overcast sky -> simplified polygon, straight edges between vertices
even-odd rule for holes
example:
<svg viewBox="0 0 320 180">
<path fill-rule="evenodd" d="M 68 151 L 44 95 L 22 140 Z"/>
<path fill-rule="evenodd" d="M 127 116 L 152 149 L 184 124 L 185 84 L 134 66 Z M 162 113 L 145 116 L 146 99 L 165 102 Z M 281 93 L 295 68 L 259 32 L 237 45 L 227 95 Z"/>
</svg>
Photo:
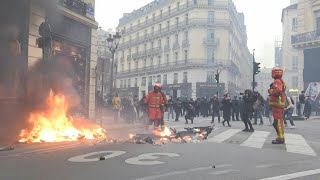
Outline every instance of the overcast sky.
<svg viewBox="0 0 320 180">
<path fill-rule="evenodd" d="M 274 43 L 277 35 L 280 37 L 282 32 L 281 17 L 282 9 L 290 4 L 290 0 L 234 0 L 238 11 L 245 13 L 248 37 L 248 45 L 251 52 L 255 47 L 256 51 L 256 61 L 262 62 L 262 66 L 271 67 L 274 65 Z M 139 8 L 154 0 L 114 0 L 111 4 L 110 0 L 96 0 L 96 9 L 95 14 L 96 20 L 103 29 L 107 30 L 110 28 L 114 29 L 118 24 L 118 20 L 122 17 L 123 13 L 127 13 Z"/>
</svg>

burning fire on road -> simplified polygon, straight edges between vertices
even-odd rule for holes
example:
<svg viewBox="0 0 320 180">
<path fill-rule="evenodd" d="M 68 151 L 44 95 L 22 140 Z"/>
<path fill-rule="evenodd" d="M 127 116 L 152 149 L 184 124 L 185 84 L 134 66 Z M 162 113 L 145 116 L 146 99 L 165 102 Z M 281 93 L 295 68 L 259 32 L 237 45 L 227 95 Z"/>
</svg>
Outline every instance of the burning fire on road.
<svg viewBox="0 0 320 180">
<path fill-rule="evenodd" d="M 84 139 L 91 140 L 104 140 L 107 138 L 106 131 L 98 125 L 91 123 L 84 119 L 78 118 L 73 118 L 67 115 L 68 109 L 68 103 L 65 96 L 62 94 L 58 94 L 51 91 L 47 100 L 47 108 L 42 112 L 31 112 L 28 121 L 30 128 L 23 129 L 20 134 L 20 138 L 19 142 L 35 143 L 38 142 L 52 142 L 75 141 Z"/>
<path fill-rule="evenodd" d="M 206 140 L 209 135 L 214 130 L 214 126 L 204 126 L 206 127 L 201 127 L 185 128 L 185 131 L 179 131 L 179 132 L 174 129 L 165 127 L 163 130 L 159 131 L 155 131 L 154 130 L 152 134 L 129 134 L 129 138 L 135 143 L 140 144 L 154 144 L 156 145 L 161 144 L 165 144 L 169 142 L 182 143 L 193 142 L 197 142 L 201 140 Z"/>
</svg>

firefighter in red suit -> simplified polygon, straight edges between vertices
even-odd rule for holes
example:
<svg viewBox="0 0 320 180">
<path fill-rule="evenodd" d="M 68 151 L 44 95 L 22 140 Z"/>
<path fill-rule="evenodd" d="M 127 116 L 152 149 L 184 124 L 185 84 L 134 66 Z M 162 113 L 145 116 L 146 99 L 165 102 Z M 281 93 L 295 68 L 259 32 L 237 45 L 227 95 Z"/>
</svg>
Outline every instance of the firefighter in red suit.
<svg viewBox="0 0 320 180">
<path fill-rule="evenodd" d="M 270 89 L 268 91 L 270 97 L 270 101 L 269 104 L 272 110 L 274 121 L 273 125 L 277 133 L 277 137 L 276 139 L 272 141 L 272 144 L 283 144 L 285 143 L 284 132 L 284 122 L 283 117 L 286 99 L 285 90 L 286 90 L 286 86 L 283 80 L 282 79 L 283 74 L 283 70 L 277 67 L 276 67 L 272 69 L 272 78 L 274 78 L 274 82 L 270 85 Z"/>
<path fill-rule="evenodd" d="M 161 108 L 161 115 L 162 115 L 160 123 L 162 129 L 164 129 L 165 125 L 164 118 L 164 114 L 166 110 L 166 108 L 168 105 L 168 101 L 166 96 L 162 91 L 162 85 L 160 85 L 160 92 L 162 95 L 162 100 L 163 100 Z"/>
<path fill-rule="evenodd" d="M 159 84 L 155 84 L 154 86 L 154 90 L 148 93 L 144 101 L 148 106 L 148 114 L 150 121 L 151 124 L 152 122 L 154 126 L 154 130 L 158 130 L 158 127 L 161 123 L 162 116 L 163 100 L 163 94 L 159 91 L 161 91 L 161 85 Z"/>
</svg>

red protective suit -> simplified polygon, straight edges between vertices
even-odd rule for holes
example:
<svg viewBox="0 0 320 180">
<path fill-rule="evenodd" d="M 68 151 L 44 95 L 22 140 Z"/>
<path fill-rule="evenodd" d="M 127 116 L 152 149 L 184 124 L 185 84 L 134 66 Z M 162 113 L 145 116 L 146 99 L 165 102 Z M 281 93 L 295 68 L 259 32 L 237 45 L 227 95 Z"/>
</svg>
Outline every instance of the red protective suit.
<svg viewBox="0 0 320 180">
<path fill-rule="evenodd" d="M 163 99 L 162 105 L 163 103 L 163 107 L 161 109 L 161 117 L 162 115 L 160 124 L 163 128 L 165 126 L 164 119 L 164 114 L 165 112 L 167 104 L 168 106 L 168 101 L 166 95 L 162 92 L 161 91 Z"/>
<path fill-rule="evenodd" d="M 154 125 L 154 128 L 157 128 L 162 117 L 161 107 L 163 103 L 163 96 L 161 92 L 157 92 L 153 91 L 151 92 L 149 92 L 144 100 L 145 103 L 148 104 L 148 113 L 149 119 L 153 121 Z"/>
<path fill-rule="evenodd" d="M 270 96 L 270 100 L 269 104 L 271 107 L 274 119 L 274 121 L 273 125 L 277 132 L 278 137 L 277 138 L 276 140 L 279 141 L 283 141 L 284 143 L 284 122 L 283 117 L 286 99 L 285 90 L 286 87 L 285 84 L 281 78 L 276 78 L 278 79 L 275 79 L 272 85 L 268 91 Z"/>
</svg>

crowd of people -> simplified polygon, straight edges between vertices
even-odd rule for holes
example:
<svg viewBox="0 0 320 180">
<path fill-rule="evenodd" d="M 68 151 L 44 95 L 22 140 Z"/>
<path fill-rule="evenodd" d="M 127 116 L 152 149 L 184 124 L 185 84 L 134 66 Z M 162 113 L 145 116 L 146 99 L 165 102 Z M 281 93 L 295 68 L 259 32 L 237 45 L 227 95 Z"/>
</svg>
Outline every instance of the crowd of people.
<svg viewBox="0 0 320 180">
<path fill-rule="evenodd" d="M 162 84 L 154 84 L 154 89 L 140 99 L 136 96 L 132 97 L 131 95 L 119 98 L 118 94 L 109 99 L 114 113 L 114 121 L 118 122 L 120 118 L 127 121 L 128 123 L 141 122 L 145 124 L 147 129 L 151 124 L 156 131 L 159 127 L 164 128 L 166 120 L 180 121 L 180 117 L 184 117 L 185 124 L 189 123 L 193 124 L 196 117 L 207 117 L 211 116 L 211 123 L 215 123 L 215 119 L 224 126 L 232 127 L 230 121 L 243 121 L 245 127 L 244 132 L 254 132 L 253 125 L 258 125 L 258 120 L 260 125 L 264 125 L 263 116 L 268 117 L 270 125 L 273 125 L 278 135 L 277 139 L 272 141 L 273 144 L 284 144 L 284 136 L 283 127 L 288 126 L 287 119 L 290 123 L 292 128 L 296 128 L 292 117 L 296 106 L 298 115 L 306 119 L 310 118 L 312 109 L 311 101 L 309 97 L 302 91 L 296 103 L 293 98 L 287 95 L 285 82 L 282 79 L 283 72 L 280 68 L 276 67 L 272 69 L 272 76 L 274 80 L 267 92 L 261 92 L 268 95 L 266 99 L 258 92 L 248 89 L 238 95 L 231 97 L 229 93 L 225 93 L 222 98 L 215 95 L 212 97 L 199 97 L 195 99 L 191 98 L 181 97 L 175 98 L 166 96 L 162 91 Z"/>
<path fill-rule="evenodd" d="M 230 121 L 242 121 L 247 118 L 245 112 L 249 111 L 248 116 L 249 121 L 254 125 L 260 125 L 264 125 L 263 117 L 269 118 L 269 122 L 271 125 L 273 121 L 272 114 L 269 104 L 269 96 L 266 100 L 257 92 L 254 93 L 259 102 L 253 110 L 248 109 L 248 103 L 246 103 L 244 98 L 245 93 L 238 96 L 233 96 L 232 99 L 228 93 L 224 94 L 224 98 L 220 98 L 216 95 L 210 98 L 205 97 L 193 99 L 194 98 L 186 98 L 180 97 L 176 98 L 170 97 L 167 104 L 164 108 L 165 112 L 163 118 L 168 121 L 172 120 L 177 122 L 183 116 L 186 124 L 193 123 L 195 118 L 200 117 L 212 117 L 211 123 L 214 123 L 216 118 L 218 123 L 222 122 L 224 126 L 226 125 L 231 127 Z M 110 101 L 114 114 L 113 118 L 115 122 L 118 122 L 120 118 L 129 123 L 142 122 L 144 123 L 148 121 L 148 108 L 144 102 L 145 95 L 140 99 L 136 96 L 129 95 L 126 97 L 119 97 L 117 93 Z M 287 119 L 290 122 L 291 128 L 296 128 L 292 117 L 296 103 L 297 103 L 297 114 L 306 119 L 310 118 L 311 114 L 311 101 L 309 97 L 304 95 L 305 91 L 302 91 L 297 102 L 294 101 L 292 97 L 286 96 L 286 106 L 284 110 L 284 122 L 285 126 L 288 126 Z M 97 100 L 100 104 L 107 103 L 99 98 Z M 253 130 L 248 123 L 246 129 Z"/>
</svg>

